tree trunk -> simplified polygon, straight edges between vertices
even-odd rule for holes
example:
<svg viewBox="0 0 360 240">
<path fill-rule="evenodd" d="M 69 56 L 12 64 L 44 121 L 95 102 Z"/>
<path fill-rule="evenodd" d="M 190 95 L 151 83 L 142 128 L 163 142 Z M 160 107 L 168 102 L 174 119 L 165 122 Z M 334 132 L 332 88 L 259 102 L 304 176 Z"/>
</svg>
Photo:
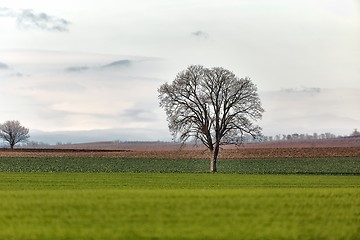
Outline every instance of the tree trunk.
<svg viewBox="0 0 360 240">
<path fill-rule="evenodd" d="M 211 152 L 210 161 L 210 172 L 212 173 L 216 173 L 217 171 L 217 159 L 219 151 L 219 146 L 215 146 L 215 148 L 211 151 L 209 152 Z"/>
<path fill-rule="evenodd" d="M 216 165 L 217 161 L 216 163 L 217 160 L 214 155 L 215 154 L 211 153 L 210 166 L 210 171 L 211 173 L 215 173 L 217 172 Z"/>
</svg>

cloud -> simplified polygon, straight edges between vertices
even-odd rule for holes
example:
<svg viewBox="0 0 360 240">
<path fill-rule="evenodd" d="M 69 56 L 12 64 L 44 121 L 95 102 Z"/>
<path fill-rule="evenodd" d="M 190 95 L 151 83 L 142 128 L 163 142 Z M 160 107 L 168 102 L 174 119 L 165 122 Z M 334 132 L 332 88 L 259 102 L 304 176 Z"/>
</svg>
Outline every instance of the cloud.
<svg viewBox="0 0 360 240">
<path fill-rule="evenodd" d="M 191 33 L 193 36 L 205 39 L 208 39 L 209 38 L 209 34 L 203 31 L 199 30 L 200 31 L 193 32 Z"/>
<path fill-rule="evenodd" d="M 16 77 L 20 78 L 25 77 L 29 77 L 29 75 L 23 75 L 25 74 L 18 72 L 16 72 L 10 75 L 12 77 Z"/>
<path fill-rule="evenodd" d="M 80 66 L 78 67 L 69 67 L 64 70 L 67 72 L 81 72 L 86 71 L 90 69 L 90 67 L 86 66 Z"/>
<path fill-rule="evenodd" d="M 8 65 L 5 64 L 0 62 L 0 70 L 4 69 L 8 69 L 9 68 Z"/>
<path fill-rule="evenodd" d="M 103 66 L 101 67 L 103 68 L 114 68 L 123 67 L 127 67 L 131 65 L 131 61 L 126 59 L 127 60 L 121 60 L 112 62 L 112 63 L 107 64 Z"/>
<path fill-rule="evenodd" d="M 316 95 L 320 93 L 321 92 L 321 88 L 309 87 L 303 87 L 301 88 L 290 88 L 284 89 L 281 91 L 288 93 L 301 94 Z"/>
<path fill-rule="evenodd" d="M 121 128 L 128 133 L 127 138 L 124 131 L 120 133 L 112 139 L 127 139 L 142 140 L 149 138 L 157 140 L 162 137 L 171 139 L 167 126 L 165 113 L 158 107 L 157 92 L 158 86 L 166 80 L 166 75 L 158 70 L 168 70 L 163 60 L 142 56 L 130 56 L 47 51 L 0 50 L 0 61 L 9 65 L 9 70 L 0 71 L 0 79 L 4 79 L 0 92 L 0 100 L 5 103 L 9 98 L 14 99 L 11 104 L 1 105 L 0 110 L 4 119 L 13 118 L 20 119 L 29 129 L 40 129 L 44 131 L 72 131 L 111 128 Z M 22 77 L 11 76 L 17 72 L 25 73 Z M 133 131 L 127 129 L 140 129 L 138 138 Z M 94 140 L 100 140 L 102 136 L 94 134 Z M 79 142 L 89 141 L 88 139 L 79 137 Z M 113 138 L 103 135 L 104 140 Z M 15 61 L 11 56 L 21 57 Z M 55 141 L 76 141 L 56 139 Z M 153 131 L 157 134 L 149 134 L 148 131 Z M 79 136 L 75 132 L 74 137 Z M 47 141 L 45 138 L 40 141 Z"/>
<path fill-rule="evenodd" d="M 18 11 L 13 10 L 8 8 L 1 7 L 0 10 L 0 17 L 7 17 L 16 18 L 18 28 L 23 29 L 37 29 L 47 31 L 52 31 L 63 32 L 68 31 L 68 27 L 71 23 L 67 20 L 58 17 L 52 16 L 42 12 L 35 12 L 31 9 L 26 9 Z"/>
<path fill-rule="evenodd" d="M 29 75 L 24 74 L 20 72 L 14 71 L 14 69 L 13 68 L 8 66 L 7 64 L 0 62 L 0 71 L 3 70 L 10 70 L 8 71 L 7 72 L 7 76 L 12 77 L 17 77 L 19 78 L 24 77 L 28 77 Z"/>
<path fill-rule="evenodd" d="M 130 109 L 125 109 L 121 115 L 126 119 L 131 121 L 134 122 L 153 122 L 157 120 L 155 114 L 152 110 L 153 109 L 146 109 L 132 108 L 128 108 Z"/>
<path fill-rule="evenodd" d="M 27 29 L 38 29 L 50 31 L 57 31 L 61 32 L 68 31 L 68 27 L 70 24 L 70 22 L 62 18 L 58 18 L 53 16 L 48 15 L 45 13 L 38 13 L 32 12 L 34 11 L 30 9 L 26 9 L 21 12 L 22 13 L 17 16 L 17 22 L 19 27 Z"/>
<path fill-rule="evenodd" d="M 133 61 L 126 59 L 122 60 L 120 60 L 112 62 L 111 63 L 99 66 L 74 66 L 65 68 L 65 72 L 83 72 L 91 70 L 112 69 L 118 69 L 131 66 Z"/>
<path fill-rule="evenodd" d="M 320 88 L 322 89 L 305 87 L 301 89 L 289 89 L 285 90 L 259 93 L 265 111 L 261 125 L 266 135 L 274 135 L 280 133 L 286 133 L 297 132 L 301 133 L 324 132 L 330 132 L 341 135 L 349 133 L 353 128 L 359 127 L 360 121 L 360 112 L 356 111 L 358 103 L 360 100 L 360 89 L 345 89 L 338 88 L 334 89 Z"/>
<path fill-rule="evenodd" d="M 12 77 L 22 78 L 23 77 L 28 77 L 31 75 L 25 74 L 24 74 L 13 69 L 13 67 L 11 67 L 4 63 L 0 62 L 0 71 L 3 70 L 9 70 L 7 71 L 6 72 L 7 76 Z"/>
<path fill-rule="evenodd" d="M 4 17 L 15 17 L 15 14 L 13 10 L 8 8 L 2 7 L 0 7 L 0 18 L 1 16 Z"/>
</svg>

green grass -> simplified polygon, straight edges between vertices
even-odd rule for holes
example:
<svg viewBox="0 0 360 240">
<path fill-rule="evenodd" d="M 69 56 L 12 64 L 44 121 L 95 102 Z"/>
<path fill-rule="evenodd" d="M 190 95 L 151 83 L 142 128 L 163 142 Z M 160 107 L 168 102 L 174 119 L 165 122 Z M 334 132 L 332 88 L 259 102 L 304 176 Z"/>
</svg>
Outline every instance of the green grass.
<svg viewBox="0 0 360 240">
<path fill-rule="evenodd" d="M 73 158 L 67 157 L 0 157 L 0 172 L 138 172 L 161 173 L 205 173 L 209 171 L 209 160 L 164 159 L 118 158 L 85 158 L 77 157 Z M 218 161 L 218 171 L 224 173 L 261 174 L 345 174 L 360 175 L 360 157 L 351 157 L 347 158 L 302 158 L 258 159 L 228 160 L 222 160 Z"/>
<path fill-rule="evenodd" d="M 250 175 L 228 174 L 169 174 L 147 173 L 0 173 L 0 239 L 16 240 L 23 239 L 183 239 L 359 239 L 360 233 L 360 176 L 302 175 Z"/>
</svg>

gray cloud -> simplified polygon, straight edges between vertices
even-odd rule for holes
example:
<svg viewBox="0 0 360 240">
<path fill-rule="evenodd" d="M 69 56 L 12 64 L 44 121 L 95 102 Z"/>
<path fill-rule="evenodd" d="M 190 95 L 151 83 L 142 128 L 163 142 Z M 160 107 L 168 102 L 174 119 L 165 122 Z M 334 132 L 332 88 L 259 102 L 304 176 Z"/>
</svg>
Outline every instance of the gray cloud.
<svg viewBox="0 0 360 240">
<path fill-rule="evenodd" d="M 310 87 L 303 87 L 299 89 L 295 88 L 290 88 L 281 90 L 284 92 L 291 93 L 299 93 L 312 95 L 316 95 L 320 93 L 321 91 L 321 89 L 320 88 Z"/>
<path fill-rule="evenodd" d="M 14 71 L 14 69 L 6 64 L 1 62 L 0 63 L 0 70 L 10 70 L 8 71 L 9 75 L 7 76 L 14 77 L 19 77 L 17 78 L 25 77 L 29 77 L 29 75 L 24 74 L 20 72 Z"/>
<path fill-rule="evenodd" d="M 15 70 L 13 68 L 8 66 L 7 64 L 0 62 L 0 70 L 10 70 L 9 72 L 11 73 L 7 76 L 14 77 L 19 77 L 19 78 L 23 77 L 27 77 L 30 75 L 26 75 L 20 72 L 13 71 Z"/>
<path fill-rule="evenodd" d="M 125 60 L 121 60 L 112 62 L 101 67 L 104 68 L 114 68 L 123 67 L 127 67 L 131 65 L 131 61 L 126 59 Z"/>
<path fill-rule="evenodd" d="M 15 17 L 15 12 L 11 9 L 3 7 L 0 7 L 0 16 L 5 17 Z"/>
<path fill-rule="evenodd" d="M 60 31 L 58 32 L 68 31 L 68 27 L 70 24 L 70 22 L 64 19 L 48 15 L 45 13 L 34 13 L 32 9 L 27 9 L 20 12 L 22 13 L 17 16 L 17 22 L 19 27 L 27 29 L 38 29 L 50 31 Z"/>
<path fill-rule="evenodd" d="M 65 69 L 66 72 L 83 72 L 91 70 L 108 69 L 118 69 L 131 66 L 131 65 L 133 61 L 126 59 L 122 60 L 120 60 L 112 62 L 111 63 L 99 66 L 92 66 L 94 67 L 86 66 L 74 66 L 66 68 Z"/>
<path fill-rule="evenodd" d="M 2 7 L 0 10 L 0 16 L 5 17 L 9 17 L 16 18 L 17 26 L 22 29 L 38 29 L 48 31 L 56 31 L 61 32 L 68 31 L 68 27 L 71 23 L 69 21 L 62 18 L 55 17 L 42 12 L 35 12 L 31 9 L 25 9 L 18 12 L 11 9 Z"/>
<path fill-rule="evenodd" d="M 8 65 L 5 64 L 0 62 L 0 70 L 3 69 L 8 69 L 9 68 Z"/>
<path fill-rule="evenodd" d="M 121 117 L 125 117 L 124 118 L 133 122 L 152 122 L 157 120 L 156 117 L 151 109 L 144 109 L 136 108 L 132 108 L 130 109 L 126 109 L 121 115 Z"/>
<path fill-rule="evenodd" d="M 209 38 L 209 34 L 203 31 L 199 30 L 200 31 L 193 32 L 191 33 L 193 36 L 205 39 L 208 39 Z"/>
<path fill-rule="evenodd" d="M 335 88 L 337 89 L 304 87 L 300 89 L 289 89 L 285 90 L 259 93 L 263 106 L 266 111 L 263 117 L 261 127 L 262 125 L 265 134 L 289 133 L 294 132 L 304 133 L 321 132 L 330 132 L 341 135 L 350 133 L 351 129 L 358 127 L 360 123 L 360 114 L 355 110 L 360 99 L 360 89 L 349 89 Z"/>
<path fill-rule="evenodd" d="M 81 72 L 86 71 L 90 69 L 90 67 L 86 66 L 80 66 L 78 67 L 69 67 L 64 70 L 67 72 Z"/>
<path fill-rule="evenodd" d="M 25 77 L 29 77 L 29 75 L 24 75 L 23 73 L 17 72 L 10 75 L 12 77 L 16 77 L 20 78 Z"/>
</svg>

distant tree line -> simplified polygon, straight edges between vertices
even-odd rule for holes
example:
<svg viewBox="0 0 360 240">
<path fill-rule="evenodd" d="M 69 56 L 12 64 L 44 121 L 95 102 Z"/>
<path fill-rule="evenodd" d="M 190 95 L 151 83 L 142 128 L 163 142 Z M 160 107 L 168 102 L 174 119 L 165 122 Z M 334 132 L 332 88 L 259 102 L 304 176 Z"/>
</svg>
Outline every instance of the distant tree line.
<svg viewBox="0 0 360 240">
<path fill-rule="evenodd" d="M 356 129 L 354 129 L 353 133 L 349 136 L 353 137 L 360 137 L 360 132 Z"/>
<path fill-rule="evenodd" d="M 316 140 L 333 139 L 337 138 L 346 137 L 360 137 L 360 132 L 356 129 L 354 129 L 354 130 L 351 134 L 347 136 L 341 135 L 337 135 L 329 132 L 323 133 L 303 134 L 296 133 L 290 134 L 278 134 L 274 136 L 262 136 L 261 138 L 257 139 L 254 140 L 251 136 L 243 136 L 242 142 L 248 143 L 253 142 L 262 142 L 283 141 L 297 141 Z"/>
<path fill-rule="evenodd" d="M 274 136 L 276 137 L 264 137 L 264 140 L 271 141 L 281 141 L 308 140 L 314 140 L 329 139 L 333 139 L 338 137 L 340 137 L 332 133 L 326 132 L 327 133 L 324 133 L 302 134 L 295 133 L 291 134 L 279 134 Z"/>
</svg>

